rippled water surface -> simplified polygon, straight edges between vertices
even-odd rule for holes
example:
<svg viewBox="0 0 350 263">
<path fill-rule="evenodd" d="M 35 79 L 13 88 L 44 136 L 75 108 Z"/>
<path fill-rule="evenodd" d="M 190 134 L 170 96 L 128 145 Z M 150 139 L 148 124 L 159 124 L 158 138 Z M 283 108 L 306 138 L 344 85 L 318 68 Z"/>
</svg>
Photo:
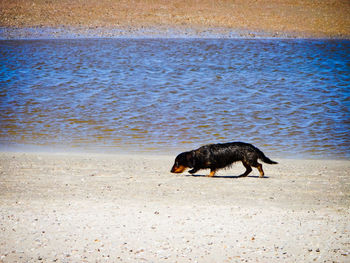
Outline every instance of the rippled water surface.
<svg viewBox="0 0 350 263">
<path fill-rule="evenodd" d="M 254 143 L 271 157 L 350 158 L 350 41 L 309 40 L 250 40 L 140 39 L 81 39 L 74 40 L 0 41 L 0 146 L 8 148 L 41 146 L 51 148 L 117 152 L 129 151 L 172 152 L 191 149 L 206 143 L 234 141 L 244 141 Z"/>
</svg>

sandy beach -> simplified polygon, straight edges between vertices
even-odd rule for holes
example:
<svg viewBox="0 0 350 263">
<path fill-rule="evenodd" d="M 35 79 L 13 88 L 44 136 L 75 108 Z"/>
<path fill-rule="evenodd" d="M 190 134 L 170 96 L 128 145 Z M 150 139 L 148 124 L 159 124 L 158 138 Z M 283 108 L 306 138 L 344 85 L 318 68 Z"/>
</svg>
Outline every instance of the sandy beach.
<svg viewBox="0 0 350 263">
<path fill-rule="evenodd" d="M 350 38 L 350 2 L 345 0 L 324 1 L 296 0 L 285 1 L 277 0 L 249 1 L 244 0 L 228 1 L 199 0 L 183 1 L 167 1 L 157 0 L 135 1 L 126 1 L 104 0 L 100 1 L 84 0 L 63 1 L 39 0 L 28 1 L 20 0 L 1 0 L 0 5 L 0 37 L 4 39 L 35 38 L 135 37 L 205 37 L 216 38 L 220 37 L 231 38 L 337 38 Z"/>
<path fill-rule="evenodd" d="M 169 172 L 174 156 L 140 155 L 66 154 L 52 153 L 20 153 L 2 152 L 0 158 L 0 262 L 349 262 L 350 252 L 350 223 L 349 205 L 350 181 L 350 161 L 332 160 L 297 160 L 277 159 L 279 165 L 264 165 L 266 178 L 260 179 L 256 170 L 248 178 L 235 178 L 245 169 L 239 162 L 230 169 L 220 171 L 215 178 L 204 177 L 208 171 L 199 172 L 198 176 L 174 175 Z"/>
<path fill-rule="evenodd" d="M 186 173 L 179 175 L 169 173 L 176 155 L 133 154 L 49 153 L 27 152 L 0 152 L 0 263 L 15 262 L 255 262 L 350 262 L 350 160 L 279 159 L 269 155 L 278 165 L 264 165 L 265 178 L 260 178 L 257 169 L 247 178 L 237 178 L 245 169 L 240 162 L 229 169 L 219 171 L 214 179 L 206 177 L 209 171 L 200 171 L 195 177 Z M 246 38 L 307 38 L 350 39 L 350 2 L 345 0 L 323 1 L 289 0 L 238 1 L 172 1 L 150 0 L 143 1 L 85 0 L 62 1 L 44 0 L 0 0 L 0 39 L 161 37 Z"/>
</svg>

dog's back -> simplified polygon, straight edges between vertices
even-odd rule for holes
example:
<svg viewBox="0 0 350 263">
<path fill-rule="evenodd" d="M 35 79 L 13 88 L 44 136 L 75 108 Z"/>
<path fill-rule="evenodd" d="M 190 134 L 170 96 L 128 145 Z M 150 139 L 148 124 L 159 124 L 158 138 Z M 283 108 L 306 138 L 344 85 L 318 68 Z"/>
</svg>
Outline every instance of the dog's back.
<svg viewBox="0 0 350 263">
<path fill-rule="evenodd" d="M 235 162 L 240 161 L 245 161 L 249 162 L 254 163 L 259 159 L 265 160 L 265 156 L 259 149 L 252 145 L 247 143 L 241 142 L 231 142 L 229 143 L 225 143 L 213 144 L 205 145 L 195 150 L 197 156 L 203 157 L 199 159 L 205 160 L 206 162 L 210 162 L 212 167 L 217 169 L 224 168 L 230 165 Z"/>
</svg>

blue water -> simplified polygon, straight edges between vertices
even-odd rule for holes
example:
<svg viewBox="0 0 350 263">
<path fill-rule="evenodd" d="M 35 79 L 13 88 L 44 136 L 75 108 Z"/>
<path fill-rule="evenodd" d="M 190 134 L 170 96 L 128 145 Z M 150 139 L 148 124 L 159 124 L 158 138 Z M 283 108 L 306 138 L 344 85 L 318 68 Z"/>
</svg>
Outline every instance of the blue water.
<svg viewBox="0 0 350 263">
<path fill-rule="evenodd" d="M 139 152 L 174 153 L 195 148 L 207 143 L 238 141 L 250 142 L 259 147 L 270 157 L 302 158 L 350 158 L 350 40 L 292 40 L 192 39 L 77 39 L 73 40 L 26 40 L 0 41 L 0 147 L 4 149 L 28 148 L 116 152 Z"/>
</svg>

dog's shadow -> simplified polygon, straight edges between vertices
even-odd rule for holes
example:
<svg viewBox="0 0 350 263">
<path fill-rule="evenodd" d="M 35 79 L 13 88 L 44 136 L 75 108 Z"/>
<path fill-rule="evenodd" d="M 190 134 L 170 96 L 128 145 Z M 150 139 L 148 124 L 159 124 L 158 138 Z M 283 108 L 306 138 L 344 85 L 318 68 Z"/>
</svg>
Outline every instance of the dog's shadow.
<svg viewBox="0 0 350 263">
<path fill-rule="evenodd" d="M 202 177 L 215 178 L 228 179 L 232 179 L 249 178 L 261 178 L 258 176 L 252 175 L 248 176 L 250 175 L 243 177 L 245 176 L 238 176 L 240 175 L 234 176 L 229 176 L 231 175 L 226 176 L 222 176 L 218 175 L 219 176 L 208 177 L 208 175 L 198 174 L 187 174 L 184 176 L 193 177 Z M 266 179 L 270 178 L 267 176 L 265 176 L 261 179 Z"/>
</svg>

